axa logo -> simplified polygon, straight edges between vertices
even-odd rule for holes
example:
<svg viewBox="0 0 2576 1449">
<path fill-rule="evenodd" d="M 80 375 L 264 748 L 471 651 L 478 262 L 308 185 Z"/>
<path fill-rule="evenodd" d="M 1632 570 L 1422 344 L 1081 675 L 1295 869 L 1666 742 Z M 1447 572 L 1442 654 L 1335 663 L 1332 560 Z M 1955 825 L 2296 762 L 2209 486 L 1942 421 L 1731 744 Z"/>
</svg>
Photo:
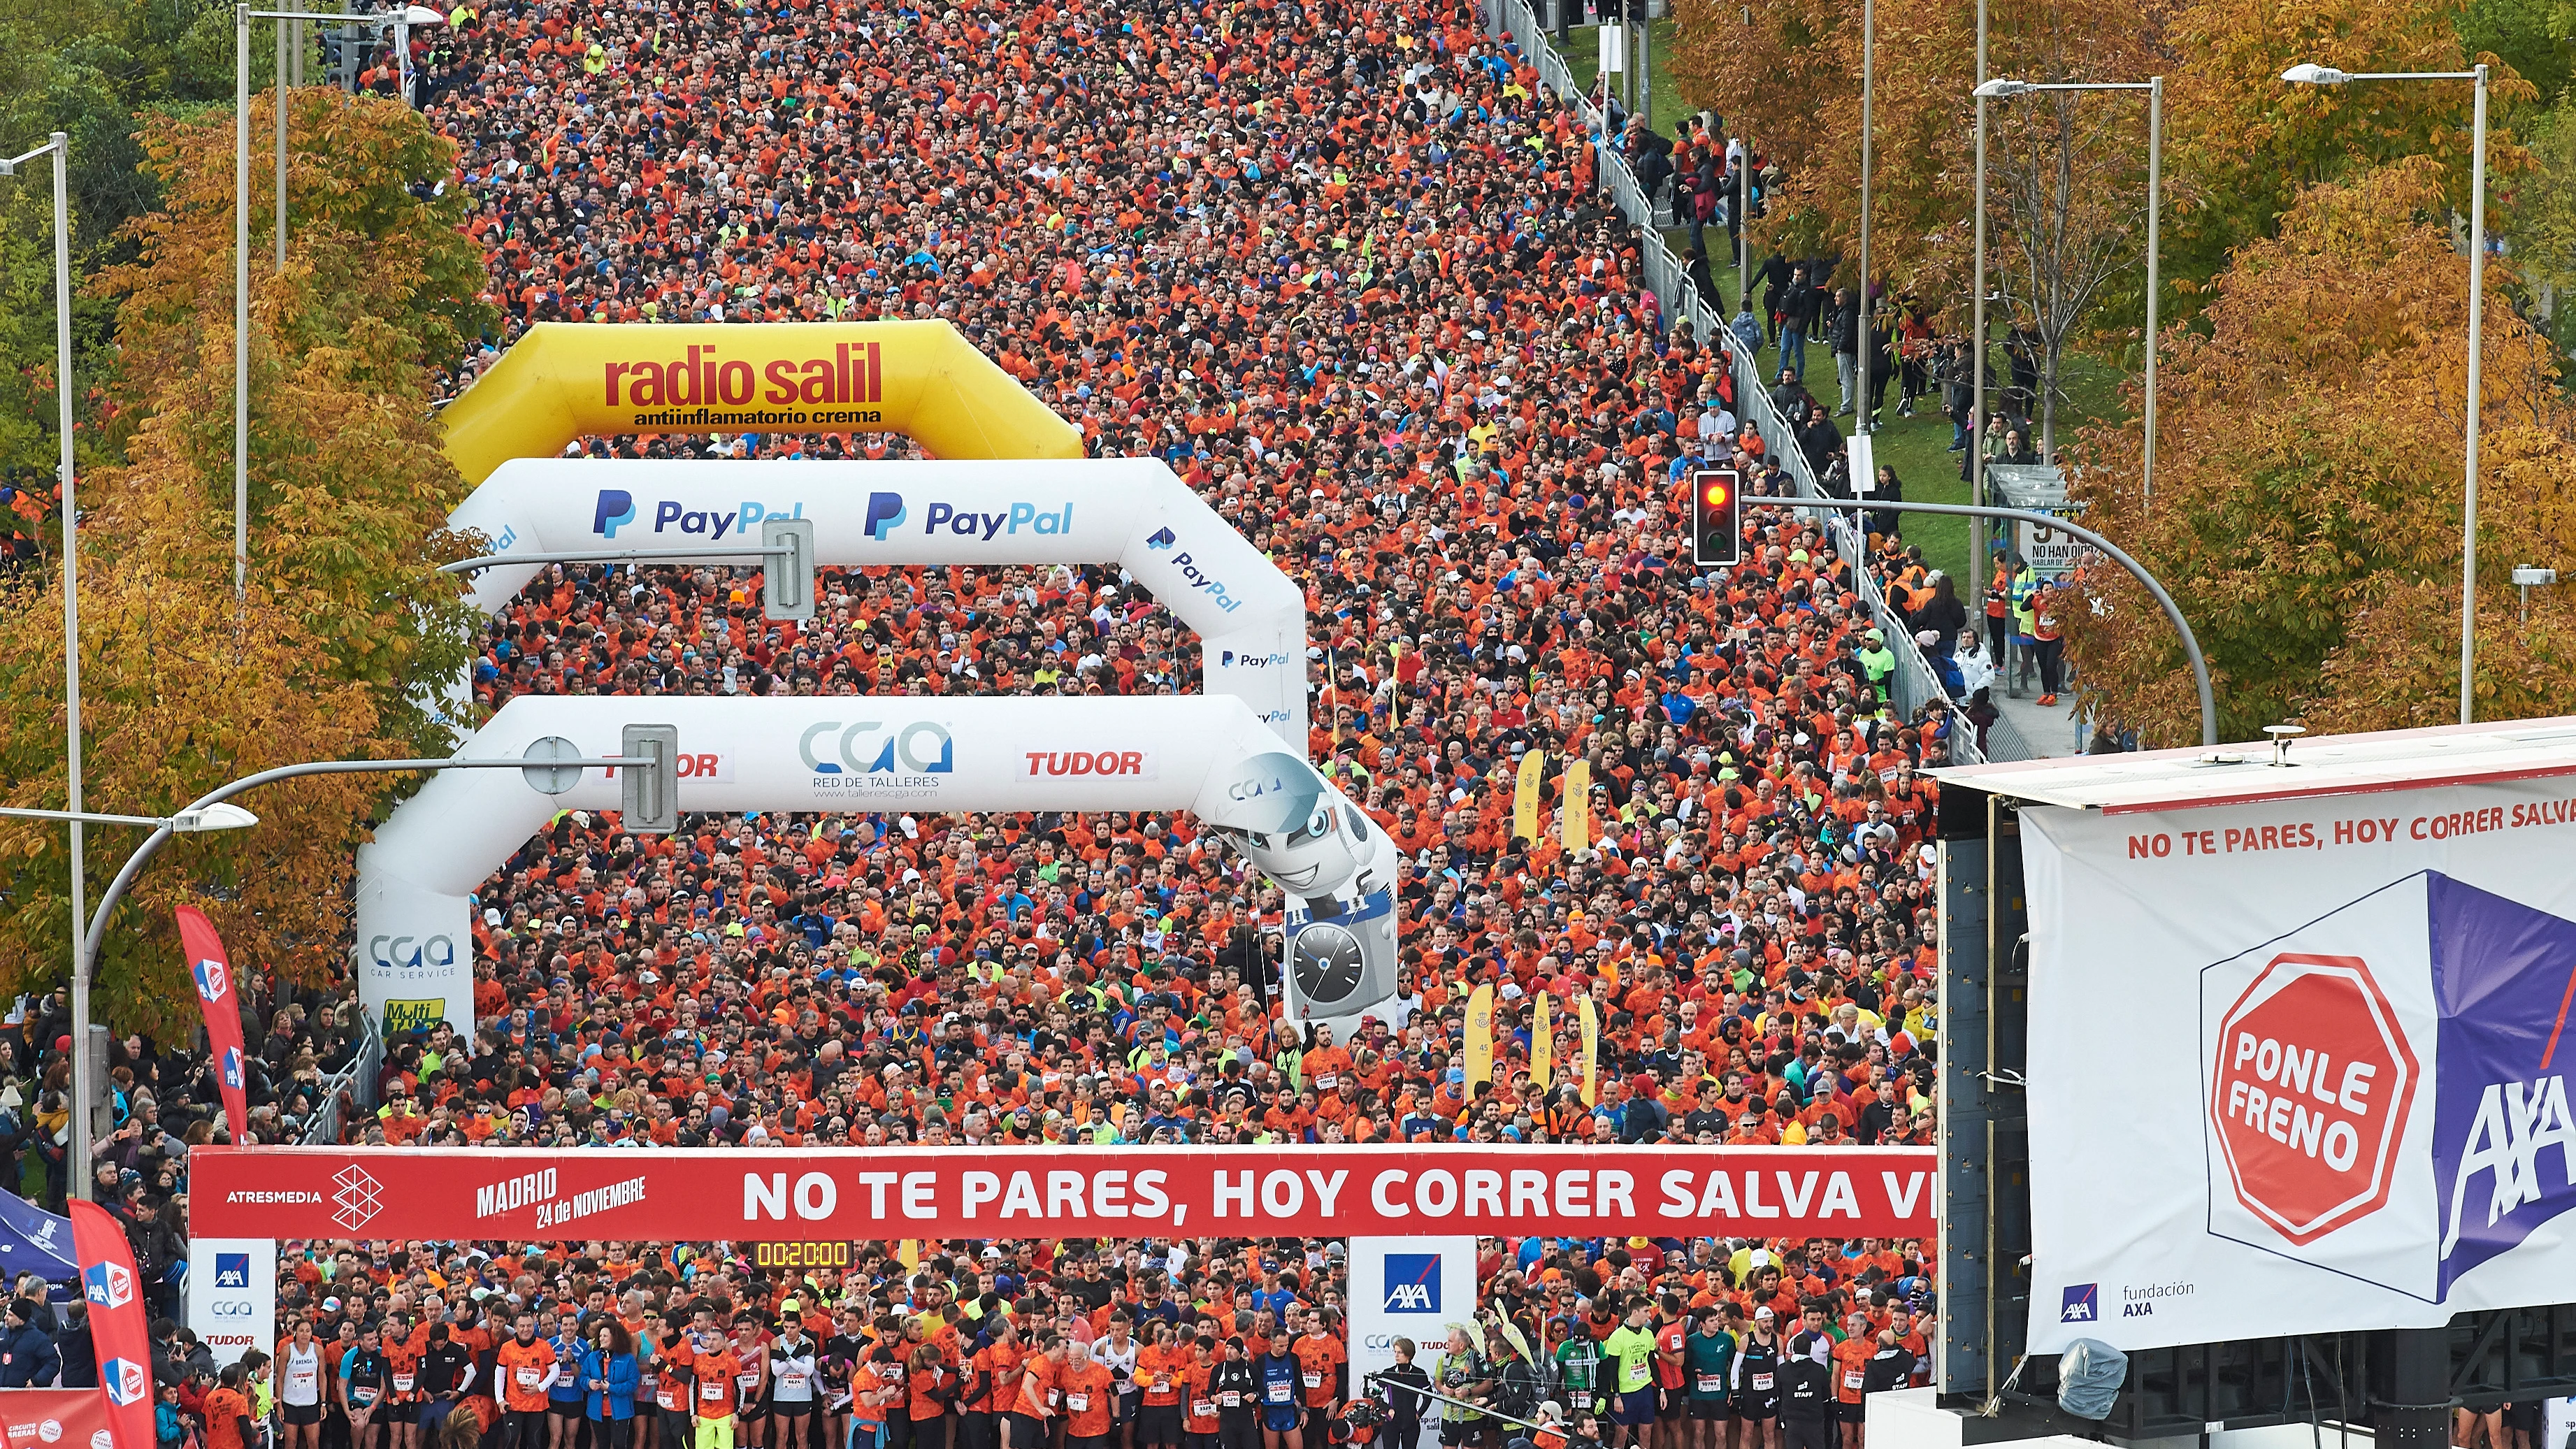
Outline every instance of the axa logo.
<svg viewBox="0 0 2576 1449">
<path fill-rule="evenodd" d="M 1170 527 L 1165 526 L 1158 529 L 1146 539 L 1148 549 L 1156 551 L 1170 550 L 1176 544 L 1176 534 Z"/>
<path fill-rule="evenodd" d="M 2060 1316 L 2060 1323 L 2097 1323 L 2099 1319 L 2099 1301 L 2098 1282 L 2067 1286 L 2063 1291 Z"/>
<path fill-rule="evenodd" d="M 1172 562 L 1192 589 L 1210 594 L 1223 612 L 1235 612 L 1242 602 L 1232 595 L 1228 587 L 1198 564 L 1188 551 L 1175 553 Z"/>
<path fill-rule="evenodd" d="M 1390 1313 L 1437 1313 L 1442 1311 L 1441 1278 L 1441 1255 L 1437 1253 L 1390 1253 L 1384 1258 L 1383 1311 Z"/>
<path fill-rule="evenodd" d="M 1289 663 L 1290 657 L 1287 653 L 1275 651 L 1267 654 L 1241 653 L 1231 650 L 1220 650 L 1220 667 L 1230 667 L 1252 669 L 1282 668 Z"/>
<path fill-rule="evenodd" d="M 455 964 L 455 946 L 451 937 L 440 934 L 425 937 L 384 934 L 370 937 L 368 948 L 372 963 L 384 969 L 419 969 L 425 967 L 446 967 Z"/>
<path fill-rule="evenodd" d="M 619 528 L 634 519 L 636 510 L 632 496 L 627 490 L 603 489 L 598 492 L 594 516 L 593 532 L 603 537 L 614 538 Z"/>
<path fill-rule="evenodd" d="M 870 493 L 862 528 L 873 540 L 884 542 L 893 529 L 907 521 L 909 514 L 901 494 L 897 492 L 880 491 Z"/>
<path fill-rule="evenodd" d="M 799 737 L 799 760 L 816 775 L 865 775 L 905 771 L 921 774 L 954 773 L 954 744 L 948 728 L 935 722 L 921 721 L 890 729 L 879 721 L 861 721 L 844 726 L 835 720 L 810 724 Z M 828 741 L 831 753 L 821 753 Z"/>
<path fill-rule="evenodd" d="M 192 964 L 192 974 L 202 1000 L 210 1004 L 221 1004 L 229 988 L 229 974 L 225 962 L 207 957 Z"/>
<path fill-rule="evenodd" d="M 87 1267 L 83 1273 L 84 1296 L 93 1305 L 108 1308 L 120 1308 L 134 1300 L 133 1276 L 131 1270 L 115 1263 L 101 1263 Z"/>
<path fill-rule="evenodd" d="M 766 518 L 802 518 L 801 499 L 782 506 L 751 500 L 741 500 L 728 509 L 721 506 L 696 506 L 689 500 L 662 498 L 654 504 L 652 531 L 657 534 L 676 531 L 685 535 L 705 537 L 712 541 L 748 535 Z M 624 490 L 601 490 L 594 511 L 593 533 L 605 538 L 614 538 L 619 528 L 636 519 L 638 508 L 631 494 Z"/>
<path fill-rule="evenodd" d="M 239 1046 L 226 1046 L 221 1059 L 220 1068 L 223 1086 L 232 1089 L 244 1089 L 246 1085 L 243 1052 Z"/>
<path fill-rule="evenodd" d="M 151 1377 L 144 1365 L 128 1358 L 114 1357 L 101 1364 L 101 1383 L 111 1402 L 120 1407 L 147 1402 L 151 1394 Z"/>
<path fill-rule="evenodd" d="M 250 1256 L 246 1253 L 218 1252 L 215 1256 L 215 1286 L 219 1289 L 235 1289 L 247 1291 L 250 1285 Z"/>
</svg>

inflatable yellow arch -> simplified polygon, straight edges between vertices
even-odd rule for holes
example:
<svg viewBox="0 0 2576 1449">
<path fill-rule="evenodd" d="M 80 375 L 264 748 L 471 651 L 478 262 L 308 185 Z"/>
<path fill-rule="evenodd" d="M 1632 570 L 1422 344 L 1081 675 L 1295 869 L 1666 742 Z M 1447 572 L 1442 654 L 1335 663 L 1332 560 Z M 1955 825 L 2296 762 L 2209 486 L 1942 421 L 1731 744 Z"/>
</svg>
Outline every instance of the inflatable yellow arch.
<svg viewBox="0 0 2576 1449">
<path fill-rule="evenodd" d="M 1080 431 L 1039 401 L 944 321 L 658 325 L 539 323 L 444 413 L 446 452 L 470 484 L 480 484 L 505 460 L 556 455 L 577 438 L 607 434 L 742 432 L 894 432 L 908 436 L 939 457 L 959 459 L 1079 458 L 1084 453 Z"/>
</svg>

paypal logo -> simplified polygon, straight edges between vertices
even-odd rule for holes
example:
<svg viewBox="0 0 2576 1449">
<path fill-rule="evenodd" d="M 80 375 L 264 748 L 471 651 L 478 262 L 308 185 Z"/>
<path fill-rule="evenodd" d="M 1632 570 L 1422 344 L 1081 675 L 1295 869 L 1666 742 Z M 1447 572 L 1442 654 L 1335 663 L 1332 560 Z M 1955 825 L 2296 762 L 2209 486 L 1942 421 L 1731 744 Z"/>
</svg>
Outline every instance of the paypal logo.
<svg viewBox="0 0 2576 1449">
<path fill-rule="evenodd" d="M 1158 551 L 1167 550 L 1173 547 L 1176 542 L 1176 534 L 1169 526 L 1159 528 L 1146 541 L 1149 549 Z"/>
<path fill-rule="evenodd" d="M 633 520 L 637 514 L 631 494 L 625 490 L 605 489 L 599 491 L 594 514 L 594 532 L 604 537 L 614 538 L 619 527 Z"/>
<path fill-rule="evenodd" d="M 908 520 L 908 512 L 900 492 L 871 492 L 863 525 L 864 529 L 871 538 L 881 542 L 886 540 L 891 530 Z"/>
<path fill-rule="evenodd" d="M 1253 669 L 1264 669 L 1285 667 L 1290 661 L 1290 656 L 1284 652 L 1274 652 L 1266 654 L 1240 653 L 1230 650 L 1223 650 L 1220 654 L 1220 667 L 1235 667 Z"/>
<path fill-rule="evenodd" d="M 1225 584 L 1196 563 L 1189 552 L 1184 551 L 1174 555 L 1172 561 L 1192 589 L 1209 593 L 1222 611 L 1230 613 L 1240 608 L 1241 600 L 1232 595 Z"/>
<path fill-rule="evenodd" d="M 784 509 L 756 501 L 742 501 L 730 510 L 694 508 L 677 499 L 656 500 L 651 531 L 659 535 L 671 531 L 718 540 L 750 534 L 764 518 L 802 518 L 802 503 L 794 502 Z M 619 528 L 637 518 L 637 507 L 630 493 L 623 490 L 601 490 L 594 514 L 594 532 L 602 537 L 615 538 Z"/>
</svg>

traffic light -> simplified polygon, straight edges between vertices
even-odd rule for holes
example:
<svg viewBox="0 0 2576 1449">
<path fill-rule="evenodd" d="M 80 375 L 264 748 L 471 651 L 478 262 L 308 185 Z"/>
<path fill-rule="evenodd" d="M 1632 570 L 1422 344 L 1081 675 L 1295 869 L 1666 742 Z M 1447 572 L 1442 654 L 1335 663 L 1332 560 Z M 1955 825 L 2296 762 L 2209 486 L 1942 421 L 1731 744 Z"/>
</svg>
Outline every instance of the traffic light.
<svg viewBox="0 0 2576 1449">
<path fill-rule="evenodd" d="M 1704 470 L 1692 474 L 1692 543 L 1694 563 L 1701 567 L 1731 566 L 1739 562 L 1741 543 L 1741 479 L 1734 470 Z"/>
<path fill-rule="evenodd" d="M 679 761 L 676 726 L 663 724 L 629 724 L 622 727 L 621 756 L 628 758 L 650 758 L 653 765 L 624 767 L 619 774 L 621 827 L 636 834 L 666 834 L 677 830 L 676 784 Z"/>
<path fill-rule="evenodd" d="M 769 555 L 763 559 L 763 607 L 766 620 L 810 621 L 815 613 L 814 521 L 798 518 L 765 518 L 762 523 L 762 547 L 789 549 L 785 555 Z"/>
</svg>

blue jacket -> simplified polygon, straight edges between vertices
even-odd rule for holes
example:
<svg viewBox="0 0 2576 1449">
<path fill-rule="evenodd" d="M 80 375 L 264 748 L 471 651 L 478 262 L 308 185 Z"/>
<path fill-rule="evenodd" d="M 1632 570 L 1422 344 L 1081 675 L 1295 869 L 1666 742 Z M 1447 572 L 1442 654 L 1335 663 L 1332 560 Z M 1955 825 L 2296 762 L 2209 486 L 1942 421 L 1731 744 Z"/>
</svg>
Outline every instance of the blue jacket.
<svg viewBox="0 0 2576 1449">
<path fill-rule="evenodd" d="M 0 1332 L 0 1388 L 20 1388 L 52 1385 L 59 1368 L 59 1357 L 50 1336 L 30 1323 Z"/>
<path fill-rule="evenodd" d="M 593 1420 L 627 1420 L 635 1415 L 634 1397 L 639 1377 L 638 1362 L 633 1354 L 612 1354 L 594 1347 L 585 1351 L 580 1362 L 581 1381 L 586 1390 L 591 1380 L 603 1380 L 607 1386 L 605 1393 L 596 1390 L 587 1392 L 587 1416 Z"/>
</svg>

